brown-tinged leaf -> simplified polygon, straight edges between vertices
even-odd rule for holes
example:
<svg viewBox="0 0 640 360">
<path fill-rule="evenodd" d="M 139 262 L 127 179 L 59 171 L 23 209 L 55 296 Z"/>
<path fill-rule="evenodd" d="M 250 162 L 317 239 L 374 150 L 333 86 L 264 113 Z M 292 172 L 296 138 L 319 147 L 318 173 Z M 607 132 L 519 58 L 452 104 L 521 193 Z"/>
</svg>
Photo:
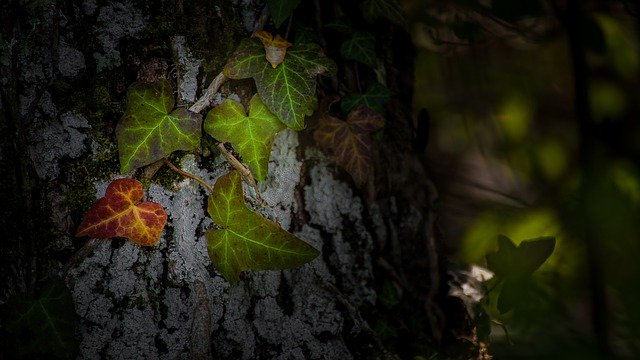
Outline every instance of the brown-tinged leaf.
<svg viewBox="0 0 640 360">
<path fill-rule="evenodd" d="M 373 160 L 372 156 L 375 152 L 375 143 L 371 136 L 372 132 L 381 129 L 384 125 L 384 118 L 378 113 L 368 108 L 362 107 L 349 112 L 346 121 L 327 114 L 320 118 L 318 129 L 314 133 L 314 138 L 324 151 L 331 155 L 339 166 L 344 168 L 352 177 L 357 186 L 363 187 L 373 175 Z"/>
<path fill-rule="evenodd" d="M 268 62 L 271 64 L 272 68 L 276 68 L 277 66 L 283 62 L 286 55 L 287 48 L 293 45 L 279 35 L 273 36 L 272 34 L 266 31 L 258 31 L 252 35 L 262 41 L 265 51 L 265 56 Z"/>
<path fill-rule="evenodd" d="M 98 238 L 124 237 L 140 245 L 147 246 L 152 246 L 156 244 L 167 221 L 167 215 L 163 208 L 160 204 L 152 202 L 141 202 L 144 193 L 141 183 L 134 179 L 116 179 L 108 185 L 104 198 L 99 199 L 84 216 L 76 233 L 76 237 L 88 236 Z"/>
</svg>

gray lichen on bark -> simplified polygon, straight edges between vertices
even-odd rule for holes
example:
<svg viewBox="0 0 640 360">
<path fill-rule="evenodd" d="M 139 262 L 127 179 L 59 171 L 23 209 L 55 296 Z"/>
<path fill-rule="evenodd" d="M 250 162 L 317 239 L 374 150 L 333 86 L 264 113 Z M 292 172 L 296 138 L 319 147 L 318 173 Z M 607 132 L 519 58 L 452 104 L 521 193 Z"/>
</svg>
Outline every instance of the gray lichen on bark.
<svg viewBox="0 0 640 360">
<path fill-rule="evenodd" d="M 191 51 L 186 46 L 186 40 L 184 36 L 175 36 L 172 40 L 172 44 L 173 52 L 176 64 L 180 69 L 178 84 L 179 103 L 193 103 L 196 99 L 198 87 L 198 78 L 200 67 L 202 61 L 195 58 Z"/>
<path fill-rule="evenodd" d="M 87 148 L 84 141 L 88 138 L 87 130 L 91 128 L 86 118 L 80 114 L 72 112 L 66 112 L 57 119 L 50 123 L 42 122 L 35 124 L 30 128 L 29 137 L 29 155 L 40 178 L 46 180 L 56 179 L 59 175 L 59 167 L 58 160 L 65 157 L 72 158 L 77 158 L 86 153 Z"/>
<path fill-rule="evenodd" d="M 126 37 L 132 37 L 138 35 L 148 24 L 148 20 L 136 6 L 134 2 L 124 1 L 122 2 L 111 2 L 104 6 L 101 6 L 98 10 L 97 23 L 94 28 L 94 32 L 102 48 L 102 52 L 94 52 L 93 55 L 97 63 L 96 68 L 97 72 L 117 66 L 122 63 L 121 55 L 117 49 L 120 40 Z"/>
</svg>

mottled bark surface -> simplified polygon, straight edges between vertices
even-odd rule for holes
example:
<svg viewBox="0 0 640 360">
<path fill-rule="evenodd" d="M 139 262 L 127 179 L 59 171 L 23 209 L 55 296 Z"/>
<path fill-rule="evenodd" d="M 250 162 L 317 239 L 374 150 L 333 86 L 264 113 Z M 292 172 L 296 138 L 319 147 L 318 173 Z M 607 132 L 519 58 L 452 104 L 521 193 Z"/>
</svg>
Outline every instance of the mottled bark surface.
<svg viewBox="0 0 640 360">
<path fill-rule="evenodd" d="M 12 1 L 2 6 L 2 119 L 5 132 L 1 156 L 7 203 L 3 226 L 14 234 L 2 250 L 10 260 L 3 265 L 1 302 L 16 293 L 34 291 L 38 279 L 57 274 L 63 277 L 72 294 L 78 319 L 78 358 L 157 359 L 195 358 L 262 359 L 334 359 L 367 358 L 388 355 L 377 333 L 372 330 L 383 282 L 390 278 L 417 311 L 415 317 L 431 335 L 424 345 L 446 336 L 440 305 L 442 276 L 433 231 L 435 191 L 430 187 L 423 166 L 398 139 L 411 135 L 410 95 L 395 105 L 388 125 L 392 135 L 382 148 L 380 181 L 386 184 L 374 202 L 368 203 L 349 178 L 309 141 L 309 133 L 282 132 L 273 145 L 268 179 L 258 187 L 268 206 L 256 209 L 323 252 L 320 257 L 296 270 L 245 272 L 239 284 L 231 288 L 209 262 L 204 234 L 213 224 L 205 214 L 206 193 L 198 183 L 175 176 L 163 168 L 146 185 L 146 199 L 163 204 L 170 218 L 157 247 L 147 248 L 122 240 L 89 240 L 72 237 L 82 214 L 119 173 L 113 128 L 122 112 L 126 87 L 139 77 L 166 73 L 176 82 L 179 102 L 190 104 L 201 94 L 241 35 L 246 37 L 259 15 L 260 4 L 239 0 L 235 6 L 205 2 L 149 2 L 145 1 L 82 1 Z M 212 183 L 231 168 L 217 152 L 205 150 L 192 155 L 181 153 L 172 158 L 182 168 Z M 217 101 L 227 97 L 246 98 L 244 87 L 228 85 L 216 97 Z M 402 84 L 389 84 L 395 90 L 406 91 Z"/>
</svg>

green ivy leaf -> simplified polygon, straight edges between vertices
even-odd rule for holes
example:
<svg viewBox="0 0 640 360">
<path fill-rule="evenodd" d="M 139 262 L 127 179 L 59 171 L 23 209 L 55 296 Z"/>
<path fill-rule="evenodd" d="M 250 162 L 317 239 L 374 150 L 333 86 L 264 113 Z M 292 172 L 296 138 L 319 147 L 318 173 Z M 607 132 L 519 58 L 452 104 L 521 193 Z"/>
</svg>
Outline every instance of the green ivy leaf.
<svg viewBox="0 0 640 360">
<path fill-rule="evenodd" d="M 71 359 L 77 347 L 75 338 L 76 316 L 72 297 L 64 282 L 60 279 L 55 278 L 45 283 L 39 294 L 34 298 L 30 298 L 23 295 L 16 295 L 11 298 L 2 307 L 2 320 L 6 333 L 2 335 L 3 351 L 6 355 L 13 352 L 18 358 L 41 357 L 45 355 L 55 355 L 61 358 L 67 358 Z"/>
<path fill-rule="evenodd" d="M 522 282 L 510 281 L 505 281 L 501 287 L 499 296 L 497 300 L 497 308 L 500 313 L 503 314 L 515 308 L 525 300 L 528 295 L 530 295 L 530 286 L 532 286 L 531 281 L 522 280 Z"/>
<path fill-rule="evenodd" d="M 394 0 L 365 0 L 361 5 L 365 19 L 370 22 L 374 22 L 379 17 L 383 17 L 402 27 L 406 27 L 406 20 L 398 3 Z"/>
<path fill-rule="evenodd" d="M 304 118 L 312 114 L 317 106 L 317 98 L 315 94 L 316 84 L 316 76 L 320 74 L 332 74 L 336 72 L 336 64 L 324 55 L 320 47 L 315 44 L 299 44 L 288 49 L 284 61 L 274 69 L 265 58 L 265 51 L 261 43 L 253 39 L 244 39 L 229 60 L 224 69 L 224 75 L 232 79 L 254 78 L 258 93 L 265 104 L 284 124 L 295 130 L 300 130 L 305 127 Z"/>
<path fill-rule="evenodd" d="M 493 271 L 498 278 L 514 280 L 521 280 L 530 276 L 547 260 L 554 250 L 555 244 L 555 237 L 542 237 L 523 241 L 516 247 L 512 241 L 504 235 L 498 236 L 498 252 L 487 254 L 487 264 L 489 269 Z"/>
<path fill-rule="evenodd" d="M 254 95 L 249 104 L 249 115 L 247 116 L 244 107 L 241 103 L 228 99 L 210 111 L 205 119 L 204 126 L 205 131 L 219 141 L 230 142 L 248 166 L 257 180 L 262 181 L 266 178 L 271 147 L 276 134 L 285 128 L 284 124 L 268 109 L 260 99 L 258 95 Z"/>
<path fill-rule="evenodd" d="M 390 90 L 385 86 L 379 83 L 372 83 L 367 89 L 365 93 L 349 93 L 344 96 L 341 101 L 341 109 L 344 113 L 348 113 L 354 109 L 363 106 L 368 107 L 381 113 L 384 113 L 386 104 L 389 100 L 391 95 Z"/>
<path fill-rule="evenodd" d="M 299 4 L 301 0 L 268 0 L 267 2 L 275 27 L 279 28 L 286 19 L 291 15 L 293 11 Z"/>
<path fill-rule="evenodd" d="M 208 202 L 208 213 L 216 224 L 220 225 L 222 229 L 208 231 L 205 235 L 208 241 L 208 250 L 212 263 L 231 284 L 237 283 L 241 271 L 248 270 L 269 270 L 296 268 L 312 260 L 319 255 L 319 251 L 295 236 L 284 230 L 275 223 L 248 209 L 244 200 L 241 176 L 236 170 L 218 178 Z"/>
<path fill-rule="evenodd" d="M 355 31 L 349 39 L 342 43 L 340 49 L 342 56 L 346 59 L 358 61 L 374 69 L 378 67 L 379 60 L 376 56 L 375 49 L 376 38 L 370 33 L 365 31 Z"/>
<path fill-rule="evenodd" d="M 530 292 L 530 290 L 533 286 L 532 275 L 549 257 L 553 252 L 555 245 L 555 237 L 544 237 L 523 241 L 517 246 L 507 236 L 501 235 L 498 238 L 498 251 L 486 255 L 487 263 L 488 268 L 494 272 L 498 283 L 503 282 L 501 290 L 498 298 L 497 307 L 500 312 L 504 313 L 514 308 L 523 302 Z"/>
<path fill-rule="evenodd" d="M 119 155 L 122 173 L 126 173 L 159 160 L 178 150 L 190 151 L 197 148 L 200 143 L 202 120 L 201 115 L 192 113 L 182 107 L 172 111 L 175 103 L 171 86 L 167 80 L 153 83 L 137 82 L 130 86 L 127 96 L 127 103 L 125 113 L 116 128 L 116 135 L 118 143 Z"/>
</svg>

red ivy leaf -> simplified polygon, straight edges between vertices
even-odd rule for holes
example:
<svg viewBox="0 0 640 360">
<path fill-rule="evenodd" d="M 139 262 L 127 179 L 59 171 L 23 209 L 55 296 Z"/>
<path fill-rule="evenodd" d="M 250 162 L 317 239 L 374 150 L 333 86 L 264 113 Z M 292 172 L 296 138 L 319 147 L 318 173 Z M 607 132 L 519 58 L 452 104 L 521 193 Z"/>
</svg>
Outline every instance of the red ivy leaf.
<svg viewBox="0 0 640 360">
<path fill-rule="evenodd" d="M 375 151 L 375 144 L 370 133 L 380 129 L 384 126 L 384 118 L 378 113 L 366 107 L 360 107 L 350 112 L 345 121 L 329 115 L 325 115 L 320 118 L 318 129 L 314 133 L 314 138 L 324 151 L 332 155 L 338 165 L 344 168 L 352 177 L 357 186 L 363 187 L 373 175 L 373 160 L 372 155 Z"/>
<path fill-rule="evenodd" d="M 110 183 L 103 198 L 99 199 L 84 216 L 76 233 L 76 237 L 88 236 L 98 238 L 124 237 L 140 245 L 147 246 L 152 246 L 156 244 L 167 221 L 167 215 L 163 208 L 160 204 L 152 202 L 140 202 L 144 194 L 142 184 L 134 179 L 117 179 Z"/>
</svg>

